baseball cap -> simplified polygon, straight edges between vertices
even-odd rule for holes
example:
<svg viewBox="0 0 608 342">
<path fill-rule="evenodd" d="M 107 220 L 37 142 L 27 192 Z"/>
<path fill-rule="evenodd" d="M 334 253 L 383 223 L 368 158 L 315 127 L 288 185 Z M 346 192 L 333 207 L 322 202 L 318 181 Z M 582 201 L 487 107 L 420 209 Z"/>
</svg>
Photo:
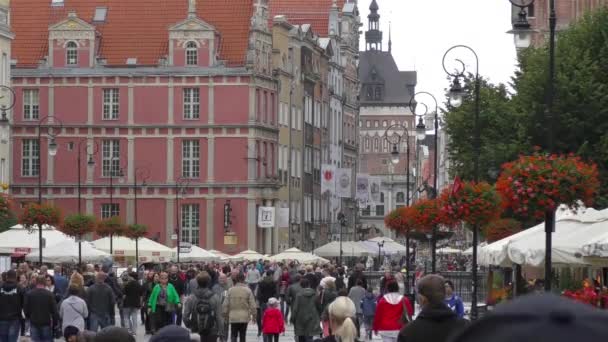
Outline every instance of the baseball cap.
<svg viewBox="0 0 608 342">
<path fill-rule="evenodd" d="M 608 314 L 591 306 L 552 294 L 536 294 L 521 297 L 496 307 L 496 310 L 469 326 L 453 338 L 450 342 L 476 342 L 480 341 L 505 342 L 509 341 L 528 342 L 549 342 L 599 340 L 608 336 Z"/>
</svg>

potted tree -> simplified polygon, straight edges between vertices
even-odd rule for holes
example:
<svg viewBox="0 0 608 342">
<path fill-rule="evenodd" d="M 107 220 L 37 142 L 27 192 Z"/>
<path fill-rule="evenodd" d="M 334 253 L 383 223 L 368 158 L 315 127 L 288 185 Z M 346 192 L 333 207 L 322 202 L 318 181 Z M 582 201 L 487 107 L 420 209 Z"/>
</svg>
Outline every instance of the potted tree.
<svg viewBox="0 0 608 342">
<path fill-rule="evenodd" d="M 82 252 L 81 243 L 82 239 L 85 234 L 92 233 L 95 229 L 96 224 L 96 220 L 95 216 L 86 214 L 74 214 L 66 217 L 62 225 L 60 225 L 60 231 L 69 236 L 75 237 L 78 241 L 79 256 L 78 254 L 79 265 L 83 264 L 82 263 Z"/>
<path fill-rule="evenodd" d="M 125 236 L 134 240 L 135 240 L 135 250 L 136 268 L 138 268 L 139 258 L 139 254 L 138 243 L 139 239 L 146 236 L 149 228 L 145 225 L 139 224 L 132 224 L 127 226 L 125 232 Z"/>
<path fill-rule="evenodd" d="M 43 226 L 54 227 L 58 227 L 62 220 L 61 212 L 58 208 L 51 204 L 46 203 L 42 204 L 32 203 L 25 207 L 19 219 L 25 229 L 31 232 L 37 228 L 39 235 L 39 263 L 42 264 L 43 246 L 43 238 L 42 234 Z"/>
<path fill-rule="evenodd" d="M 96 228 L 95 232 L 99 235 L 103 237 L 109 237 L 110 241 L 110 254 L 113 254 L 113 236 L 120 236 L 124 235 L 125 227 L 120 217 L 116 216 L 112 216 L 112 217 L 99 221 Z"/>
</svg>

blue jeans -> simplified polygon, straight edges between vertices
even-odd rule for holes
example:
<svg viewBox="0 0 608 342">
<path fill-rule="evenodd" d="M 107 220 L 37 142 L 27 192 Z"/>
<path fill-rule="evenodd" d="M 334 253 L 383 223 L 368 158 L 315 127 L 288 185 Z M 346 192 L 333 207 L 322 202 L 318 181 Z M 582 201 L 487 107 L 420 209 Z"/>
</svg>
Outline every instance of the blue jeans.
<svg viewBox="0 0 608 342">
<path fill-rule="evenodd" d="M 19 338 L 20 322 L 19 320 L 5 320 L 0 322 L 0 342 L 17 342 L 18 338 Z"/>
<path fill-rule="evenodd" d="M 105 315 L 100 315 L 95 313 L 91 313 L 90 316 L 90 330 L 94 332 L 97 332 L 99 328 L 99 330 L 111 325 L 110 317 L 111 316 L 107 314 Z"/>
<path fill-rule="evenodd" d="M 53 336 L 53 332 L 50 326 L 36 326 L 32 324 L 30 327 L 30 337 L 32 342 L 53 342 L 54 340 Z"/>
</svg>

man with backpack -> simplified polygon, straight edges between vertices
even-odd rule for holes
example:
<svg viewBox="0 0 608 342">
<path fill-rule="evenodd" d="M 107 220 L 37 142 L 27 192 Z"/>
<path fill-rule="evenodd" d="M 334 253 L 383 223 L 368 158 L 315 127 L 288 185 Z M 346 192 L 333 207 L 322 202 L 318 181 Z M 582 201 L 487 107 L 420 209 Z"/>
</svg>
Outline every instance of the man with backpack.
<svg viewBox="0 0 608 342">
<path fill-rule="evenodd" d="M 194 333 L 199 333 L 202 342 L 216 342 L 219 336 L 224 334 L 223 324 L 222 304 L 219 298 L 209 287 L 211 280 L 209 273 L 204 271 L 199 273 L 196 277 L 198 288 L 185 300 L 183 316 L 185 325 Z"/>
</svg>

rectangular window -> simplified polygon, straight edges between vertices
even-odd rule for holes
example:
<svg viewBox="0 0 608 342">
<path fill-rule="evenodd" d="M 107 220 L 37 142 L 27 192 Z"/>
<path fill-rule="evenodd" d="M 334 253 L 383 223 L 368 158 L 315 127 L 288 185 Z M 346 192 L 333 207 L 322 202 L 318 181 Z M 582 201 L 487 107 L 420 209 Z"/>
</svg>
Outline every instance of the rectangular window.
<svg viewBox="0 0 608 342">
<path fill-rule="evenodd" d="M 23 92 L 23 110 L 24 120 L 39 120 L 39 89 L 24 89 Z"/>
<path fill-rule="evenodd" d="M 38 176 L 40 171 L 40 150 L 39 143 L 37 139 L 24 139 L 22 142 L 22 176 L 27 177 L 31 177 Z"/>
<path fill-rule="evenodd" d="M 197 140 L 184 140 L 182 147 L 182 177 L 189 178 L 198 178 L 200 175 L 200 142 Z"/>
<path fill-rule="evenodd" d="M 185 204 L 181 206 L 181 241 L 190 243 L 194 245 L 198 246 L 200 242 L 199 237 L 200 239 L 200 209 L 198 204 Z"/>
<path fill-rule="evenodd" d="M 304 172 L 307 173 L 311 173 L 312 171 L 311 163 L 312 161 L 312 152 L 310 147 L 306 147 L 304 152 Z"/>
<path fill-rule="evenodd" d="M 102 145 L 102 176 L 105 177 L 117 176 L 120 171 L 120 140 L 103 140 Z"/>
<path fill-rule="evenodd" d="M 183 115 L 184 119 L 190 120 L 195 119 L 199 119 L 200 105 L 200 92 L 199 88 L 183 88 L 183 99 L 184 113 Z"/>
<path fill-rule="evenodd" d="M 120 211 L 119 204 L 117 203 L 103 203 L 101 207 L 101 217 L 102 219 L 106 219 L 112 217 L 118 216 L 120 215 Z"/>
<path fill-rule="evenodd" d="M 109 89 L 103 89 L 103 120 L 117 120 L 119 115 L 119 89 L 115 88 Z"/>
<path fill-rule="evenodd" d="M 269 114 L 268 111 L 268 95 L 267 91 L 263 91 L 262 98 L 262 122 L 266 122 L 269 121 L 268 118 Z"/>
</svg>

